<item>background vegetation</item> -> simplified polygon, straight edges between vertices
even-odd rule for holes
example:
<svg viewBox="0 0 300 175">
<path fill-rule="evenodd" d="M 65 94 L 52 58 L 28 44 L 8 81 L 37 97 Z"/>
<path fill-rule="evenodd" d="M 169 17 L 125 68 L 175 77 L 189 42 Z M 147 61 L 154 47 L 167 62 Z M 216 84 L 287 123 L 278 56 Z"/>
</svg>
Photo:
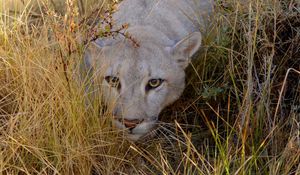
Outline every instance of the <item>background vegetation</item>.
<svg viewBox="0 0 300 175">
<path fill-rule="evenodd" d="M 214 16 L 211 29 L 207 31 L 199 58 L 187 69 L 188 85 L 181 99 L 162 112 L 159 129 L 155 138 L 138 143 L 129 142 L 119 133 L 110 126 L 111 113 L 100 103 L 100 94 L 88 108 L 85 103 L 84 85 L 78 85 L 74 80 L 76 69 L 81 60 L 84 49 L 83 40 L 89 37 L 94 23 L 105 11 L 109 13 L 114 10 L 110 1 L 65 0 L 0 0 L 0 174 L 185 174 L 300 174 L 300 93 L 299 89 L 300 63 L 300 2 L 291 0 L 250 0 L 240 1 L 234 0 L 216 1 Z"/>
</svg>

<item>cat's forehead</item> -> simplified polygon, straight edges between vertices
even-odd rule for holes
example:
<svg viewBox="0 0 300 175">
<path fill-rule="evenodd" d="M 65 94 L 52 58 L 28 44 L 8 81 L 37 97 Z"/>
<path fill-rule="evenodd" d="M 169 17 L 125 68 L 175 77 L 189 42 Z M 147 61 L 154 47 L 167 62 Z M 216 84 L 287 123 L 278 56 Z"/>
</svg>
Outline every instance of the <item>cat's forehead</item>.
<svg viewBox="0 0 300 175">
<path fill-rule="evenodd" d="M 156 44 L 149 42 L 142 42 L 139 47 L 134 47 L 133 43 L 126 41 L 128 42 L 120 42 L 111 46 L 107 47 L 103 50 L 104 55 L 109 59 L 116 61 L 123 59 L 128 59 L 132 61 L 133 62 L 143 62 L 141 61 L 146 60 L 149 62 L 166 62 L 167 51 L 160 46 L 157 46 Z"/>
<path fill-rule="evenodd" d="M 143 79 L 147 77 L 156 78 L 164 78 L 168 72 L 168 71 L 165 70 L 167 69 L 171 70 L 162 62 L 159 62 L 153 61 L 149 59 L 137 59 L 123 58 L 110 63 L 110 65 L 107 70 L 106 74 L 109 75 L 119 76 L 130 81 L 138 80 L 139 79 Z"/>
<path fill-rule="evenodd" d="M 112 74 L 116 75 L 129 76 L 134 77 L 145 76 L 152 72 L 153 69 L 155 69 L 156 65 L 152 65 L 147 62 L 148 61 L 137 59 L 123 58 L 121 59 L 117 59 L 116 61 L 110 62 L 110 66 L 109 64 L 107 71 L 107 74 Z"/>
<path fill-rule="evenodd" d="M 128 77 L 136 79 L 143 77 L 153 77 L 162 78 L 168 71 L 165 70 L 170 70 L 173 63 L 171 59 L 166 50 L 164 50 L 160 47 L 156 46 L 153 44 L 143 44 L 139 47 L 134 47 L 129 44 L 120 43 L 115 45 L 108 47 L 103 50 L 104 57 L 106 63 L 109 63 L 109 68 L 106 73 L 109 74 L 120 75 L 124 77 Z"/>
</svg>

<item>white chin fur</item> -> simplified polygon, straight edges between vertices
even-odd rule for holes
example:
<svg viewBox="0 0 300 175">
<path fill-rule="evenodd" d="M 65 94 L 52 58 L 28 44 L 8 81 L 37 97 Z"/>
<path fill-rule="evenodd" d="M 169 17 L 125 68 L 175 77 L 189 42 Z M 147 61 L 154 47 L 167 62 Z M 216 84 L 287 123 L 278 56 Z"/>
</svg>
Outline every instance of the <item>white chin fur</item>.
<svg viewBox="0 0 300 175">
<path fill-rule="evenodd" d="M 136 141 L 140 139 L 143 135 L 137 134 L 128 134 L 126 135 L 128 139 L 132 141 Z"/>
</svg>

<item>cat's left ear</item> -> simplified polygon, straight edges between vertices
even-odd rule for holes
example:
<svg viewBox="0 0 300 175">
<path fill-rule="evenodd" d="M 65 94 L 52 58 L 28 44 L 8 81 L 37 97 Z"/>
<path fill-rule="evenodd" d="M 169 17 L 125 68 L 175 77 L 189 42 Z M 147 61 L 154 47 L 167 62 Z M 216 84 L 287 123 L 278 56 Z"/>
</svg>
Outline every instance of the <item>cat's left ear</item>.
<svg viewBox="0 0 300 175">
<path fill-rule="evenodd" d="M 178 42 L 172 47 L 167 48 L 171 53 L 174 57 L 174 58 L 180 66 L 184 69 L 187 67 L 191 58 L 199 49 L 201 45 L 202 37 L 201 33 L 199 32 L 194 32 L 184 38 Z"/>
</svg>

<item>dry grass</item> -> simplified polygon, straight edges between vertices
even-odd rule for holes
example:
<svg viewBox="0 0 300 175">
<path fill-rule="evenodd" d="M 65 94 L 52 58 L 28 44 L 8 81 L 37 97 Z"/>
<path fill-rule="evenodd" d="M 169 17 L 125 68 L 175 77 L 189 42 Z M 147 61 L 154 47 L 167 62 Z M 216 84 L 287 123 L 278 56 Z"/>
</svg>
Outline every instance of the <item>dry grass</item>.
<svg viewBox="0 0 300 175">
<path fill-rule="evenodd" d="M 81 61 L 84 48 L 80 43 L 79 34 L 87 32 L 86 24 L 91 20 L 85 21 L 79 26 L 82 16 L 87 16 L 96 8 L 100 9 L 110 3 L 105 1 L 97 1 L 97 7 L 92 1 L 82 0 L 75 1 L 69 0 L 67 6 L 63 0 L 47 1 L 25 1 L 25 5 L 19 0 L 17 6 L 1 0 L 0 17 L 0 174 L 300 174 L 300 96 L 299 91 L 300 49 L 300 4 L 295 1 L 268 1 L 259 0 L 239 1 L 232 0 L 218 1 L 212 28 L 205 38 L 202 53 L 188 70 L 188 86 L 182 98 L 162 113 L 159 133 L 158 137 L 143 143 L 131 143 L 126 140 L 110 126 L 111 114 L 100 102 L 100 94 L 93 99 L 91 105 L 86 105 L 84 90 L 85 85 L 78 85 L 74 79 L 77 67 Z"/>
</svg>

